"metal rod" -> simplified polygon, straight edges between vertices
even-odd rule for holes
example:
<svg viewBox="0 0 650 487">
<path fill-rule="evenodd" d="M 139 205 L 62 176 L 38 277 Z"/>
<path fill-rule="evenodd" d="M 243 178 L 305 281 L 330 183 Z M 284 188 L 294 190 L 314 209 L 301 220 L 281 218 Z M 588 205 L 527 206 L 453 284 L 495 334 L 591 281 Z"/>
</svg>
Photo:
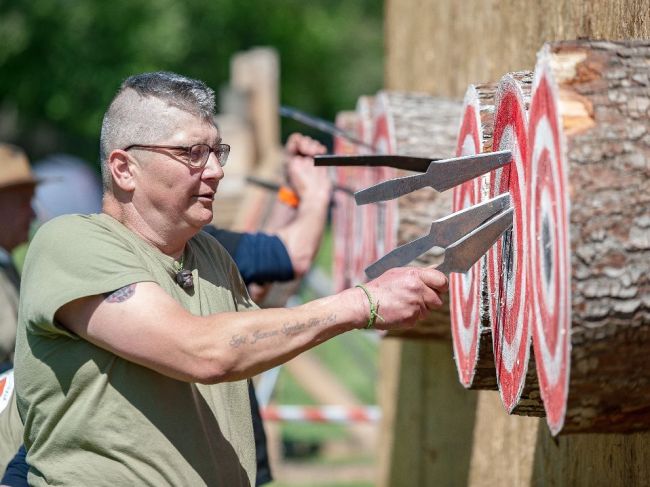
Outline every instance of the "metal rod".
<svg viewBox="0 0 650 487">
<path fill-rule="evenodd" d="M 288 106 L 280 106 L 280 115 L 286 118 L 290 118 L 310 127 L 314 128 L 330 135 L 341 137 L 356 145 L 362 146 L 376 152 L 375 147 L 362 141 L 336 126 L 330 122 Z"/>
<path fill-rule="evenodd" d="M 255 176 L 246 176 L 246 182 L 259 186 L 272 191 L 278 191 L 281 187 L 281 185 L 271 181 L 259 178 Z M 340 191 L 350 196 L 354 196 L 354 191 L 351 189 L 344 186 L 337 185 L 333 185 L 333 189 L 336 191 Z"/>
</svg>

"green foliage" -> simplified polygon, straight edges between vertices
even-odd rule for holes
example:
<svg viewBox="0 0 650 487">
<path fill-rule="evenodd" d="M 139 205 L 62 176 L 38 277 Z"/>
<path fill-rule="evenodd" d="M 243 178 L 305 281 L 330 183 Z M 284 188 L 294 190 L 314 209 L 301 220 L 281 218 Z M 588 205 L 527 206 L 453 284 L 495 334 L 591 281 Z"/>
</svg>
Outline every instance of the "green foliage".
<svg viewBox="0 0 650 487">
<path fill-rule="evenodd" d="M 14 130 L 3 130 L 15 141 L 25 146 L 33 157 L 50 150 L 61 150 L 92 160 L 96 159 L 98 134 L 102 116 L 108 102 L 124 78 L 135 73 L 154 70 L 170 70 L 202 79 L 215 89 L 227 82 L 231 54 L 260 45 L 276 47 L 281 57 L 281 102 L 331 119 L 337 111 L 352 108 L 358 96 L 375 92 L 382 85 L 382 2 L 378 0 L 313 0 L 306 2 L 299 0 L 195 0 L 188 2 L 173 0 L 0 0 L 0 116 L 11 119 Z"/>
</svg>

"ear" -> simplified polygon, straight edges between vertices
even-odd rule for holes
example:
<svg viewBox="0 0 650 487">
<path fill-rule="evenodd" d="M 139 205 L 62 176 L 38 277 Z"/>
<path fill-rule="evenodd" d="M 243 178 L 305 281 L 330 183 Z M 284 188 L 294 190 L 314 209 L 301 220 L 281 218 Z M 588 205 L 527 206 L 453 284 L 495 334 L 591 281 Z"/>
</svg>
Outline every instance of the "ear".
<svg viewBox="0 0 650 487">
<path fill-rule="evenodd" d="M 132 161 L 128 153 L 122 150 L 115 150 L 110 153 L 108 161 L 108 166 L 112 175 L 113 181 L 114 189 L 118 188 L 127 192 L 132 192 L 135 188 L 135 176 L 134 172 L 137 171 L 137 167 Z"/>
</svg>

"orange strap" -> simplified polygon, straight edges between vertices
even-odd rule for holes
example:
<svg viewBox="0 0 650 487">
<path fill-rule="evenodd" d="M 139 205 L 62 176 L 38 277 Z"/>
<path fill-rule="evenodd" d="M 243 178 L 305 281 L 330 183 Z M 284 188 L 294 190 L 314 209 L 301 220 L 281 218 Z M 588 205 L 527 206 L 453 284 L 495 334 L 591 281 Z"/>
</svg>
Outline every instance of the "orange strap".
<svg viewBox="0 0 650 487">
<path fill-rule="evenodd" d="M 300 201 L 298 195 L 290 188 L 286 186 L 281 186 L 278 192 L 278 198 L 280 201 L 293 208 L 297 208 Z"/>
</svg>

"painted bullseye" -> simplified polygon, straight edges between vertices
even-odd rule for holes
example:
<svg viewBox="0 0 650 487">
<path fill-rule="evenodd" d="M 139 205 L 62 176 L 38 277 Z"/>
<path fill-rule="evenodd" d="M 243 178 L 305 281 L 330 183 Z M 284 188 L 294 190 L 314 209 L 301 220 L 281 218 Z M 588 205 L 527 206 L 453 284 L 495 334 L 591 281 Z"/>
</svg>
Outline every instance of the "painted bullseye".
<svg viewBox="0 0 650 487">
<path fill-rule="evenodd" d="M 549 65 L 548 56 L 542 55 L 537 65 L 530 112 L 531 172 L 527 187 L 530 200 L 530 221 L 528 239 L 531 243 L 528 261 L 529 289 L 533 302 L 533 344 L 536 358 L 538 377 L 548 425 L 554 435 L 561 430 L 566 412 L 570 364 L 569 332 L 571 321 L 570 257 L 568 217 L 569 209 L 565 153 L 561 123 L 557 107 L 559 96 Z"/>
<path fill-rule="evenodd" d="M 506 74 L 499 84 L 496 95 L 493 146 L 496 150 L 512 150 L 513 162 L 501 171 L 494 171 L 490 177 L 490 198 L 505 192 L 510 192 L 511 205 L 514 209 L 513 226 L 488 254 L 488 272 L 489 314 L 493 330 L 492 334 L 498 385 L 503 403 L 507 411 L 511 412 L 518 404 L 524 387 L 530 352 L 531 330 L 530 322 L 531 312 L 530 296 L 527 291 L 528 271 L 526 259 L 528 252 L 527 230 L 528 224 L 527 209 L 529 205 L 526 184 L 529 171 L 528 142 L 528 122 L 520 84 L 511 76 Z"/>
<path fill-rule="evenodd" d="M 464 274 L 451 273 L 450 278 L 450 307 L 452 330 L 452 338 L 455 358 L 460 381 L 466 388 L 472 384 L 476 367 L 479 326 L 479 320 L 480 278 L 482 270 L 482 265 L 480 261 Z M 464 105 L 463 116 L 460 127 L 456 152 L 457 156 L 481 153 L 482 139 L 478 99 L 475 88 L 471 87 L 466 96 Z M 452 202 L 452 208 L 455 212 L 478 202 L 480 197 L 478 178 L 454 188 Z"/>
<path fill-rule="evenodd" d="M 398 215 L 397 200 L 392 200 L 374 205 L 377 213 L 376 240 L 376 253 L 378 257 L 382 256 L 394 249 L 397 242 Z M 378 154 L 391 154 L 395 152 L 394 124 L 387 110 L 389 102 L 385 93 L 380 93 L 375 104 L 373 140 L 372 144 Z M 383 167 L 372 170 L 376 178 L 376 183 L 397 177 L 395 168 Z"/>
</svg>

